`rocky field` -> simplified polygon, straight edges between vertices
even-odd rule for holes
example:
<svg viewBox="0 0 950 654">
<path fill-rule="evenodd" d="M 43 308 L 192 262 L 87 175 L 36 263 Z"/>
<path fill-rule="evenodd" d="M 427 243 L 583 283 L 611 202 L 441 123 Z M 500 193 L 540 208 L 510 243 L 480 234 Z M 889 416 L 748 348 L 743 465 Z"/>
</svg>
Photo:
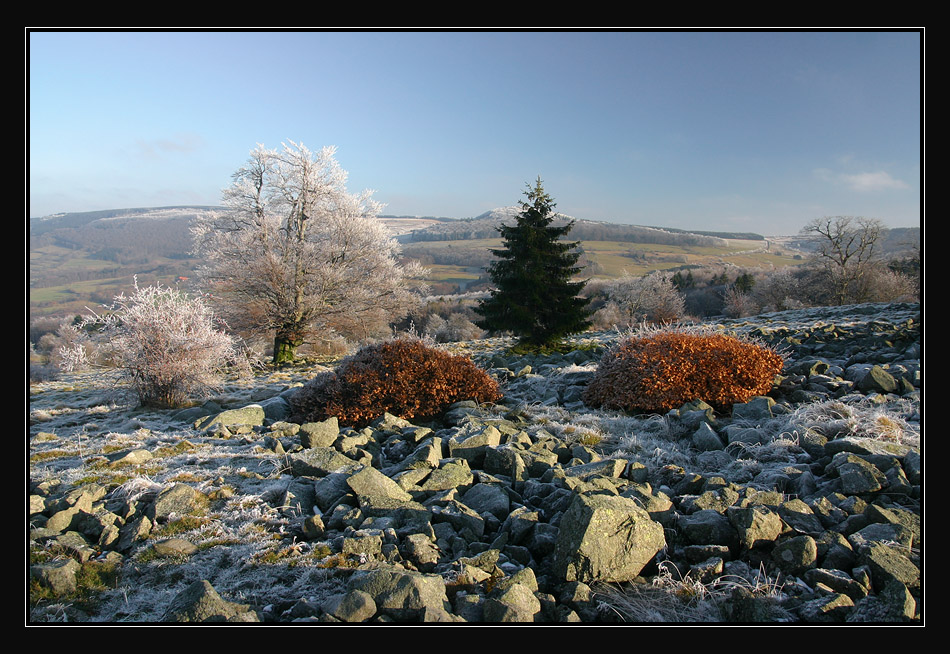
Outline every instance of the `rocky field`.
<svg viewBox="0 0 950 654">
<path fill-rule="evenodd" d="M 860 623 L 923 624 L 922 451 L 922 319 L 919 305 L 899 304 L 809 309 L 718 323 L 709 327 L 750 336 L 786 353 L 785 369 L 771 392 L 720 414 L 698 401 L 660 416 L 590 410 L 580 399 L 602 353 L 621 336 L 615 333 L 583 334 L 570 354 L 541 357 L 506 356 L 507 340 L 491 339 L 447 346 L 467 353 L 501 382 L 504 399 L 494 406 L 454 405 L 438 423 L 416 423 L 389 414 L 360 431 L 329 421 L 299 425 L 289 422 L 288 396 L 325 367 L 316 366 L 235 379 L 204 405 L 176 411 L 134 410 L 121 392 L 90 372 L 31 386 L 28 405 L 27 620 L 31 623 L 61 622 L 454 623 Z"/>
</svg>

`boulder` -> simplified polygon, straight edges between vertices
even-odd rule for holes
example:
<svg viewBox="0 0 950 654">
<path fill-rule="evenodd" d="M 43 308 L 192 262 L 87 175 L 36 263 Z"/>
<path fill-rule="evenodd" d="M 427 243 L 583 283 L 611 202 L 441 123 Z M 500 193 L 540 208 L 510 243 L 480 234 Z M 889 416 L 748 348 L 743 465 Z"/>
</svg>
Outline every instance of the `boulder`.
<svg viewBox="0 0 950 654">
<path fill-rule="evenodd" d="M 355 465 L 359 463 L 329 447 L 315 447 L 290 454 L 289 459 L 292 474 L 296 476 L 308 476 L 321 477 L 346 467 Z"/>
<path fill-rule="evenodd" d="M 566 581 L 579 581 L 589 584 L 596 581 L 611 582 L 629 581 L 639 575 L 666 544 L 663 527 L 653 519 L 630 498 L 601 494 L 580 494 L 575 496 L 561 520 L 555 547 L 553 566 L 556 575 Z"/>
<path fill-rule="evenodd" d="M 198 421 L 196 428 L 200 431 L 213 432 L 222 427 L 227 428 L 246 425 L 253 426 L 259 426 L 264 424 L 265 416 L 264 408 L 259 404 L 252 404 L 241 408 L 226 410 L 215 415 Z"/>
<path fill-rule="evenodd" d="M 169 622 L 199 623 L 212 622 L 259 622 L 259 616 L 246 605 L 234 603 L 224 600 L 207 580 L 200 580 L 194 582 L 178 594 L 169 605 L 165 612 L 162 621 Z"/>
<path fill-rule="evenodd" d="M 451 611 L 445 589 L 445 584 L 441 576 L 434 574 L 425 574 L 384 565 L 379 568 L 366 572 L 357 572 L 347 584 L 347 593 L 357 590 L 366 593 L 376 605 L 377 611 L 399 621 L 421 621 L 427 610 L 436 611 Z"/>
<path fill-rule="evenodd" d="M 329 418 L 320 422 L 309 422 L 301 424 L 298 433 L 301 445 L 305 448 L 324 447 L 331 447 L 340 434 L 338 420 L 334 415 Z"/>
<path fill-rule="evenodd" d="M 154 521 L 164 521 L 174 514 L 180 516 L 202 513 L 209 507 L 209 501 L 206 495 L 187 484 L 179 482 L 165 488 L 159 492 L 151 509 L 150 517 Z"/>
</svg>

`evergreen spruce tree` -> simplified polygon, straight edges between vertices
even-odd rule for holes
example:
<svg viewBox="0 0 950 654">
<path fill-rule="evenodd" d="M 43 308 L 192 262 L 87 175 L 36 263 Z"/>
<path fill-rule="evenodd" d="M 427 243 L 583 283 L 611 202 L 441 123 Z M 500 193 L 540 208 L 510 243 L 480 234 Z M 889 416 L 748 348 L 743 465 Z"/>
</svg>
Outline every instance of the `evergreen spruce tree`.
<svg viewBox="0 0 950 654">
<path fill-rule="evenodd" d="M 576 242 L 561 242 L 561 238 L 573 228 L 573 221 L 562 227 L 552 226 L 555 203 L 543 188 L 539 177 L 534 185 L 525 192 L 527 200 L 519 202 L 522 209 L 514 226 L 503 225 L 498 229 L 504 240 L 504 249 L 491 251 L 496 258 L 489 266 L 488 272 L 496 288 L 475 310 L 484 318 L 475 324 L 491 332 L 510 331 L 519 339 L 519 344 L 534 348 L 554 346 L 566 335 L 583 331 L 590 326 L 589 299 L 577 297 L 585 283 L 571 280 L 582 269 L 576 265 L 580 255 Z"/>
</svg>

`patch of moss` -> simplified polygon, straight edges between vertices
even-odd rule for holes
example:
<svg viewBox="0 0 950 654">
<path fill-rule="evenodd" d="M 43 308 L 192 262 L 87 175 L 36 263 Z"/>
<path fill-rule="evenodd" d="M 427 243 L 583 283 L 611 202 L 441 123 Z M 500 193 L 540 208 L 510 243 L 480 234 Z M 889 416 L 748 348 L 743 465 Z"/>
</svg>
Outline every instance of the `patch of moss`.
<svg viewBox="0 0 950 654">
<path fill-rule="evenodd" d="M 74 482 L 76 486 L 93 483 L 106 487 L 109 492 L 133 478 L 132 476 L 121 473 L 111 473 L 106 471 L 100 474 L 90 474 L 80 478 Z"/>
<path fill-rule="evenodd" d="M 158 526 L 151 532 L 150 537 L 156 539 L 167 538 L 198 529 L 210 522 L 211 518 L 196 516 L 190 516 L 186 515 Z"/>
<path fill-rule="evenodd" d="M 195 483 L 203 481 L 203 478 L 199 477 L 193 473 L 187 472 L 183 472 L 173 476 L 168 480 L 171 482 L 180 482 L 187 483 L 191 482 Z"/>
<path fill-rule="evenodd" d="M 158 457 L 162 458 L 182 454 L 197 449 L 196 445 L 186 440 L 183 440 L 171 446 L 164 446 L 155 450 L 153 454 Z"/>
<path fill-rule="evenodd" d="M 601 443 L 604 437 L 593 433 L 584 433 L 580 438 L 578 442 L 582 445 L 589 447 L 593 447 Z"/>
<path fill-rule="evenodd" d="M 77 456 L 77 453 L 59 449 L 54 449 L 32 454 L 30 457 L 30 463 L 38 463 L 52 460 Z"/>
<path fill-rule="evenodd" d="M 120 572 L 119 564 L 115 563 L 98 561 L 88 561 L 82 564 L 76 574 L 76 589 L 69 593 L 58 595 L 50 588 L 41 584 L 37 579 L 31 579 L 29 584 L 30 606 L 34 607 L 50 602 L 68 602 L 81 610 L 88 611 L 93 610 L 97 604 L 99 595 L 103 592 L 117 586 Z M 36 551 L 31 553 L 31 564 L 42 563 L 52 560 L 52 553 Z"/>
</svg>

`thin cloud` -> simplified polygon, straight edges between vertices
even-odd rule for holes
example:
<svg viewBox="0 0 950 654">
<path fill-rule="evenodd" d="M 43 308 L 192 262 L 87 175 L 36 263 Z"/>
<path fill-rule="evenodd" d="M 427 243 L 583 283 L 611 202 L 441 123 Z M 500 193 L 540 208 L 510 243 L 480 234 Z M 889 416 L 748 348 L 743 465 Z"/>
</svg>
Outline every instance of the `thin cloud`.
<svg viewBox="0 0 950 654">
<path fill-rule="evenodd" d="M 200 136 L 193 134 L 183 134 L 172 138 L 158 139 L 148 141 L 138 140 L 135 145 L 139 154 L 147 158 L 158 158 L 161 154 L 176 153 L 185 153 L 194 151 L 203 145 L 203 140 Z"/>
<path fill-rule="evenodd" d="M 906 189 L 910 186 L 903 181 L 892 177 L 889 173 L 882 171 L 877 172 L 861 173 L 853 175 L 841 175 L 842 179 L 846 185 L 855 190 L 860 191 L 873 191 L 885 189 Z"/>
<path fill-rule="evenodd" d="M 853 174 L 835 173 L 827 169 L 821 168 L 814 171 L 816 177 L 827 182 L 844 185 L 853 190 L 861 192 L 869 192 L 883 190 L 901 190 L 911 188 L 907 183 L 894 177 L 885 171 L 869 172 Z"/>
</svg>

